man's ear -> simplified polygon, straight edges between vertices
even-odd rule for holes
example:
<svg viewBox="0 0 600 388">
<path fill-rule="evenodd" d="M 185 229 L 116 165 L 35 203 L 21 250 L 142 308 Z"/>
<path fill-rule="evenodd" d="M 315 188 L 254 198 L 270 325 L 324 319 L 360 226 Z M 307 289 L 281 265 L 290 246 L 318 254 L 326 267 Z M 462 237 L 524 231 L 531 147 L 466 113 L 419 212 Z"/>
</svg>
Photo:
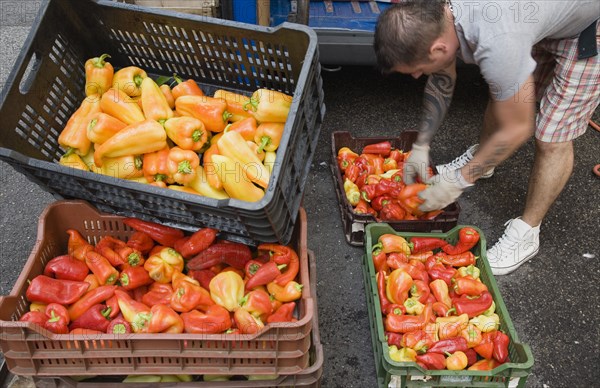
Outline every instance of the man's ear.
<svg viewBox="0 0 600 388">
<path fill-rule="evenodd" d="M 446 54 L 448 51 L 448 46 L 444 41 L 438 39 L 438 40 L 434 41 L 431 47 L 430 46 L 429 54 L 432 56 L 436 56 L 442 54 Z"/>
</svg>

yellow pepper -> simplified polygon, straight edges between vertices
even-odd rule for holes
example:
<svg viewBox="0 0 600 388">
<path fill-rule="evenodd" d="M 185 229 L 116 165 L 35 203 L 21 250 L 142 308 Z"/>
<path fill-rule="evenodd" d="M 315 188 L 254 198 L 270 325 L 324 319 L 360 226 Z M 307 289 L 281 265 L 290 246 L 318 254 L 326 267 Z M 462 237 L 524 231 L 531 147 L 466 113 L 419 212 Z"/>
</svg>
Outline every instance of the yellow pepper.
<svg viewBox="0 0 600 388">
<path fill-rule="evenodd" d="M 237 122 L 243 120 L 247 118 L 252 117 L 248 111 L 243 108 L 250 102 L 250 98 L 246 96 L 232 92 L 220 89 L 214 93 L 213 97 L 225 101 L 227 105 L 227 110 L 232 116 L 228 119 L 233 122 Z"/>
<path fill-rule="evenodd" d="M 388 351 L 389 356 L 393 361 L 398 362 L 416 362 L 417 352 L 413 349 L 404 347 L 399 350 L 396 345 L 391 345 L 393 346 L 389 346 Z"/>
<path fill-rule="evenodd" d="M 162 283 L 170 283 L 175 272 L 182 272 L 184 268 L 184 259 L 178 252 L 171 248 L 163 248 L 162 250 L 148 258 L 144 263 L 144 267 L 149 274 L 149 276 L 157 282 Z"/>
<path fill-rule="evenodd" d="M 435 322 L 438 327 L 438 335 L 440 340 L 442 340 L 458 336 L 462 330 L 468 326 L 469 321 L 468 314 L 465 313 L 458 316 L 442 317 L 437 317 Z"/>
<path fill-rule="evenodd" d="M 217 143 L 220 154 L 242 163 L 243 172 L 251 181 L 266 189 L 268 185 L 270 177 L 270 173 L 262 163 L 256 153 L 252 151 L 243 138 L 238 132 L 231 131 L 222 135 Z"/>
<path fill-rule="evenodd" d="M 251 113 L 259 123 L 268 122 L 274 122 L 285 123 L 292 103 L 292 96 L 277 91 L 266 89 L 257 89 L 252 95 L 249 102 L 246 104 L 245 109 Z"/>
<path fill-rule="evenodd" d="M 164 125 L 164 122 L 173 117 L 173 111 L 169 106 L 167 99 L 154 80 L 149 77 L 143 79 L 141 86 L 141 101 L 143 113 L 146 119 L 150 119 L 155 120 Z"/>
<path fill-rule="evenodd" d="M 272 151 L 276 151 L 279 146 L 284 130 L 284 123 L 261 123 L 257 128 L 254 138 L 254 142 L 259 146 L 259 150 Z"/>
<path fill-rule="evenodd" d="M 344 182 L 344 189 L 346 197 L 348 201 L 352 206 L 356 206 L 361 198 L 361 194 L 359 189 L 357 185 L 353 182 L 347 178 L 346 178 Z"/>
<path fill-rule="evenodd" d="M 488 316 L 482 314 L 471 319 L 469 322 L 481 330 L 483 333 L 492 331 L 498 329 L 500 324 L 498 315 L 494 313 Z"/>
<path fill-rule="evenodd" d="M 215 303 L 225 308 L 230 312 L 235 310 L 240 307 L 240 303 L 244 295 L 245 284 L 242 278 L 238 273 L 231 271 L 224 271 L 226 272 L 221 272 L 212 278 L 209 284 L 210 296 Z"/>
<path fill-rule="evenodd" d="M 406 313 L 412 315 L 420 315 L 423 311 L 425 306 L 416 298 L 409 298 L 404 301 L 404 306 L 406 309 Z"/>
<path fill-rule="evenodd" d="M 138 103 L 129 96 L 123 91 L 119 89 L 111 88 L 102 95 L 100 102 L 100 107 L 103 112 L 129 125 L 140 122 L 145 120 L 145 117 Z"/>
<path fill-rule="evenodd" d="M 264 197 L 264 191 L 252 183 L 243 172 L 241 163 L 222 155 L 212 155 L 212 159 L 214 170 L 218 175 L 221 182 L 226 193 L 232 198 L 238 199 L 250 202 L 254 202 L 258 201 Z"/>
<path fill-rule="evenodd" d="M 192 189 L 197 192 L 201 195 L 211 198 L 220 199 L 226 199 L 230 196 L 222 189 L 216 189 L 211 186 L 208 182 L 205 170 L 202 166 L 197 166 L 195 176 L 192 180 L 185 184 L 185 186 Z"/>
<path fill-rule="evenodd" d="M 69 167 L 85 171 L 89 171 L 87 164 L 83 161 L 81 157 L 71 150 L 70 150 L 61 157 L 59 161 L 59 164 Z"/>
<path fill-rule="evenodd" d="M 129 179 L 138 178 L 143 176 L 142 163 L 142 155 L 135 156 L 133 155 L 126 155 L 114 158 L 104 158 L 102 161 L 102 166 L 97 172 L 105 175 L 123 179 Z"/>
<path fill-rule="evenodd" d="M 265 157 L 263 163 L 271 175 L 272 173 L 273 175 L 273 171 L 276 158 L 276 152 L 271 151 L 267 151 L 266 153 L 265 151 Z"/>
<path fill-rule="evenodd" d="M 114 68 L 109 62 L 104 61 L 111 56 L 107 54 L 104 54 L 99 57 L 91 58 L 86 61 L 84 65 L 86 77 L 85 90 L 86 96 L 90 96 L 96 94 L 101 95 L 111 87 L 114 74 Z"/>
<path fill-rule="evenodd" d="M 89 117 L 89 122 L 87 128 L 87 135 L 89 140 L 97 145 L 104 143 L 107 140 L 121 130 L 128 126 L 127 124 L 103 112 L 99 112 Z"/>
</svg>

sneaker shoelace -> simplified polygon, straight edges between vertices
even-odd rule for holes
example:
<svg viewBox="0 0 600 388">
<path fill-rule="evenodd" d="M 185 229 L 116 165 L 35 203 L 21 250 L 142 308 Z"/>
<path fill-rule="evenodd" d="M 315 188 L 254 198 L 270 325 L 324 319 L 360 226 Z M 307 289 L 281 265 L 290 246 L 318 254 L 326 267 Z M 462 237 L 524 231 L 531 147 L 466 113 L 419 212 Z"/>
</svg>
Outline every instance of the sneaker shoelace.
<svg viewBox="0 0 600 388">
<path fill-rule="evenodd" d="M 510 233 L 511 229 L 507 229 L 499 239 L 497 243 L 493 246 L 491 250 L 495 251 L 500 249 L 500 247 L 504 247 L 509 249 L 513 249 L 519 242 L 519 237 Z M 512 220 L 508 220 L 505 224 L 506 227 Z"/>
<path fill-rule="evenodd" d="M 461 168 L 467 164 L 472 158 L 467 152 L 466 152 L 461 155 L 445 165 L 445 168 L 453 170 Z"/>
</svg>

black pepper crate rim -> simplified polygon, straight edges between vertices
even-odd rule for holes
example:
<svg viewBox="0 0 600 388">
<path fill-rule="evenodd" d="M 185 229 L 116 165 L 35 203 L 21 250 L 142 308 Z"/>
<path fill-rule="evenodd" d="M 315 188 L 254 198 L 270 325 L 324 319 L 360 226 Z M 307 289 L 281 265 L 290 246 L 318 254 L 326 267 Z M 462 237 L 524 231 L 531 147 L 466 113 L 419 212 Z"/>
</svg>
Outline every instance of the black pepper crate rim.
<svg viewBox="0 0 600 388">
<path fill-rule="evenodd" d="M 42 4 L 29 36 L 15 63 L 0 97 L 0 113 L 4 118 L 0 133 L 0 158 L 58 199 L 81 199 L 89 201 L 102 211 L 125 216 L 132 216 L 188 230 L 206 226 L 221 229 L 225 238 L 253 245 L 259 242 L 288 243 L 291 237 L 311 162 L 316 148 L 325 110 L 316 33 L 306 26 L 288 23 L 272 28 L 103 0 L 81 0 L 77 2 L 46 0 Z M 269 185 L 262 200 L 252 203 L 234 199 L 219 200 L 128 181 L 84 171 L 77 171 L 56 163 L 63 152 L 57 144 L 58 135 L 85 96 L 83 66 L 85 59 L 109 52 L 114 67 L 139 66 L 150 74 L 171 76 L 174 72 L 184 79 L 195 79 L 207 92 L 219 88 L 248 95 L 259 88 L 276 90 L 294 96 Z"/>
</svg>

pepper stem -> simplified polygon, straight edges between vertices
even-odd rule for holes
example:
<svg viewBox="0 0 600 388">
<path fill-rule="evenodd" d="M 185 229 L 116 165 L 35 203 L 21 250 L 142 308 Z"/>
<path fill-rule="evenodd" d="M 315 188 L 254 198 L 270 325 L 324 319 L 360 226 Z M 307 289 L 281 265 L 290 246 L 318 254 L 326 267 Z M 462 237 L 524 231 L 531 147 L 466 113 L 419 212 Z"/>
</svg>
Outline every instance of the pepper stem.
<svg viewBox="0 0 600 388">
<path fill-rule="evenodd" d="M 93 61 L 94 67 L 101 68 L 103 68 L 105 65 L 105 60 L 106 58 L 110 58 L 112 57 L 108 54 L 102 54 L 101 56 L 97 58 Z"/>
<path fill-rule="evenodd" d="M 183 160 L 185 161 L 181 161 L 178 165 L 178 172 L 184 174 L 191 174 L 193 171 L 191 164 L 189 160 Z"/>
<path fill-rule="evenodd" d="M 193 142 L 197 142 L 201 139 L 203 132 L 198 129 L 194 130 L 191 136 Z"/>
<path fill-rule="evenodd" d="M 135 84 L 137 87 L 138 88 L 140 87 L 143 81 L 143 77 L 142 76 L 138 74 L 133 77 L 133 80 Z"/>
<path fill-rule="evenodd" d="M 257 153 L 259 153 L 263 152 L 265 147 L 271 144 L 272 140 L 271 137 L 267 136 L 261 136 L 260 140 L 261 142 L 257 150 Z"/>
</svg>

